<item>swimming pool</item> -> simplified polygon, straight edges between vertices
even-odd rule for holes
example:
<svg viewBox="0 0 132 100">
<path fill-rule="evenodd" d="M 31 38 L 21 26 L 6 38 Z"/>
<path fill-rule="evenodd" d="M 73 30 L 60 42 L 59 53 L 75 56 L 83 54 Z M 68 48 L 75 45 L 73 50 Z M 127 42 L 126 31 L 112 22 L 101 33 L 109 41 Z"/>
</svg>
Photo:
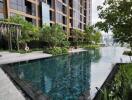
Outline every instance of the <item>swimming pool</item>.
<svg viewBox="0 0 132 100">
<path fill-rule="evenodd" d="M 116 47 L 106 47 L 104 48 L 97 49 L 86 51 L 87 52 L 82 52 L 66 55 L 53 57 L 31 61 L 19 63 L 11 64 L 10 65 L 11 71 L 12 69 L 14 74 L 15 72 L 15 78 L 17 78 L 26 82 L 30 82 L 33 86 L 34 87 L 40 90 L 52 100 L 76 100 L 80 99 L 80 100 L 84 99 L 84 98 L 89 100 L 93 98 L 97 92 L 96 87 L 100 88 L 111 71 L 114 63 L 119 62 L 121 57 L 125 58 L 122 54 L 123 50 L 124 52 L 124 48 Z"/>
</svg>

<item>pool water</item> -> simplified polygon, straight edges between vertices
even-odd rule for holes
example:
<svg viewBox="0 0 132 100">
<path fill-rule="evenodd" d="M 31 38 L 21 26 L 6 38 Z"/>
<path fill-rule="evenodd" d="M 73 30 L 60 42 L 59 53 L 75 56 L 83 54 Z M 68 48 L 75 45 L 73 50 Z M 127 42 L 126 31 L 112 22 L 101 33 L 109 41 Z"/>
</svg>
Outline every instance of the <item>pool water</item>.
<svg viewBox="0 0 132 100">
<path fill-rule="evenodd" d="M 112 65 L 117 62 L 120 62 L 120 57 L 122 57 L 123 48 L 107 47 L 108 48 L 103 48 L 91 50 L 84 52 L 77 53 L 66 55 L 61 56 L 51 57 L 47 59 L 43 59 L 32 61 L 25 63 L 19 63 L 12 65 L 12 67 L 16 74 L 19 79 L 32 83 L 34 87 L 36 87 L 41 90 L 45 94 L 51 98 L 51 100 L 77 100 L 81 98 L 84 93 L 85 92 L 86 92 L 88 96 L 87 98 L 92 99 L 95 95 L 97 91 L 95 87 L 99 87 L 99 89 L 111 71 L 113 66 Z"/>
</svg>

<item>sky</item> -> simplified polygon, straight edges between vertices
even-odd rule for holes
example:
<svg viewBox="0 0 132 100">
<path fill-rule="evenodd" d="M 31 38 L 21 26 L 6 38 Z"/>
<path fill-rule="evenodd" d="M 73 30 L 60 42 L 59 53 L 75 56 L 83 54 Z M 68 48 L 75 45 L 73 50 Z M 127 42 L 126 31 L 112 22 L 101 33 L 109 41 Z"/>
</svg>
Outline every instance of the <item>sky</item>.
<svg viewBox="0 0 132 100">
<path fill-rule="evenodd" d="M 98 15 L 97 6 L 102 5 L 104 4 L 102 3 L 106 0 L 92 0 L 92 24 L 94 24 L 99 21 L 101 20 L 98 18 Z M 111 34 L 109 35 L 113 34 L 111 32 L 107 33 L 106 34 L 103 30 L 102 33 L 102 34 L 106 35 L 107 34 Z"/>
<path fill-rule="evenodd" d="M 102 5 L 104 1 L 105 0 L 92 0 L 92 24 L 93 24 L 100 20 L 98 17 L 97 7 L 98 5 Z"/>
</svg>

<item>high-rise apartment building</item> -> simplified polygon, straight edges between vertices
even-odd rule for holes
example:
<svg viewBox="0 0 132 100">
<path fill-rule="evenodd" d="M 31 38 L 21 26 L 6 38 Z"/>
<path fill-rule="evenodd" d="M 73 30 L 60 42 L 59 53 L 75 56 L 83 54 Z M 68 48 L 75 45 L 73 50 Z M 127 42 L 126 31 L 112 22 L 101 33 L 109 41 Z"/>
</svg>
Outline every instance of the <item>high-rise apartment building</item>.
<svg viewBox="0 0 132 100">
<path fill-rule="evenodd" d="M 9 18 L 11 16 L 17 15 L 16 14 L 21 16 L 27 20 L 27 21 L 31 22 L 36 25 L 39 25 L 40 19 L 39 12 L 38 14 L 39 8 L 39 4 L 38 0 L 0 0 L 0 18 Z"/>
<path fill-rule="evenodd" d="M 85 25 L 91 23 L 91 0 L 0 0 L 0 18 L 8 18 L 17 14 L 21 16 L 27 20 L 27 21 L 31 22 L 36 25 L 38 26 L 43 24 L 47 24 L 51 25 L 57 23 L 63 26 L 63 28 L 65 31 L 70 32 L 70 30 L 75 29 L 84 30 Z"/>
</svg>

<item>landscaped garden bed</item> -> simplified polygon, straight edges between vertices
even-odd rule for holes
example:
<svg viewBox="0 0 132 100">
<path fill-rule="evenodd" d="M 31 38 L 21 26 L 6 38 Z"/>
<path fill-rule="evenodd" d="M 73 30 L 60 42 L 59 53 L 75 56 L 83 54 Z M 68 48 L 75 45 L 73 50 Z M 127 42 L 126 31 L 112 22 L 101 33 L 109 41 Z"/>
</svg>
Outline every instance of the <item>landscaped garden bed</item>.
<svg viewBox="0 0 132 100">
<path fill-rule="evenodd" d="M 114 69 L 112 73 L 108 78 L 102 87 L 102 89 L 100 89 L 100 93 L 96 96 L 95 100 L 131 100 L 132 94 L 131 96 L 132 92 L 132 64 L 121 64 L 117 65 Z"/>
<path fill-rule="evenodd" d="M 81 48 L 88 49 L 95 49 L 100 47 L 100 45 L 84 45 L 80 47 L 83 47 Z"/>
<path fill-rule="evenodd" d="M 57 55 L 68 54 L 68 49 L 64 47 L 56 47 L 52 48 L 48 48 L 43 50 L 44 53 L 52 54 L 53 55 Z"/>
</svg>

